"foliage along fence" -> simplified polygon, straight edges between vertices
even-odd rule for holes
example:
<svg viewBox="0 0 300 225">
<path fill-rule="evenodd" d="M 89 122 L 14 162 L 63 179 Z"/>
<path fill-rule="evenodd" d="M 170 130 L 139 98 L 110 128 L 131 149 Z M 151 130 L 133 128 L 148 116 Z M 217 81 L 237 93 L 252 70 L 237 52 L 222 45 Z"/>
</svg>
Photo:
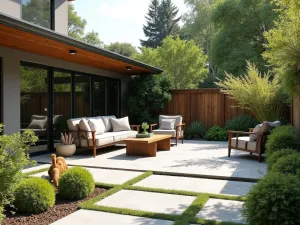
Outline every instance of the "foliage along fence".
<svg viewBox="0 0 300 225">
<path fill-rule="evenodd" d="M 292 117 L 293 124 L 295 128 L 296 128 L 299 133 L 300 131 L 300 96 L 295 96 L 293 99 Z"/>
<path fill-rule="evenodd" d="M 188 124 L 192 122 L 197 121 L 202 122 L 205 126 L 208 129 L 215 125 L 223 127 L 227 121 L 235 117 L 242 115 L 254 115 L 247 110 L 242 109 L 237 107 L 237 102 L 219 91 L 221 90 L 217 88 L 209 88 L 207 89 L 176 90 L 172 90 L 172 99 L 163 111 L 164 114 L 173 115 L 183 115 L 183 121 Z M 284 111 L 284 115 L 290 122 L 290 109 L 288 106 Z"/>
</svg>

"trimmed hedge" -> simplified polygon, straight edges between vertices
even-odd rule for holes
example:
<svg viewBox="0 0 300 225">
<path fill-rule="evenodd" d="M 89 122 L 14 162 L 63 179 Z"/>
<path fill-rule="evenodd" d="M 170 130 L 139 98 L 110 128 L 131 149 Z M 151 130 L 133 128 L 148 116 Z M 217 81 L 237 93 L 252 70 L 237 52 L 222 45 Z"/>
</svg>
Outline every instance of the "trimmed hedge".
<svg viewBox="0 0 300 225">
<path fill-rule="evenodd" d="M 300 154 L 298 153 L 294 153 L 296 154 L 292 154 L 279 158 L 276 163 L 272 166 L 272 172 L 277 172 L 282 173 L 288 175 L 288 174 L 295 175 L 299 176 L 300 179 Z"/>
<path fill-rule="evenodd" d="M 208 140 L 217 141 L 227 141 L 228 139 L 228 132 L 224 129 L 218 126 L 215 126 L 211 128 L 207 131 L 206 135 L 206 139 Z"/>
<path fill-rule="evenodd" d="M 273 152 L 280 151 L 280 150 L 289 148 L 290 149 L 297 149 L 297 138 L 295 128 L 290 125 L 286 125 L 288 126 L 280 126 L 275 128 L 268 137 L 268 139 L 266 145 L 267 153 L 269 157 Z"/>
<path fill-rule="evenodd" d="M 186 129 L 186 137 L 189 139 L 196 139 L 194 138 L 199 139 L 205 137 L 205 134 L 206 130 L 204 125 L 200 122 L 192 122 Z"/>
<path fill-rule="evenodd" d="M 268 168 L 268 171 L 272 171 L 271 170 L 273 166 L 278 160 L 279 159 L 283 157 L 288 156 L 288 155 L 297 153 L 298 152 L 294 149 L 284 149 L 280 150 L 276 152 L 275 152 L 268 157 L 267 158 L 266 160 Z"/>
<path fill-rule="evenodd" d="M 33 177 L 31 178 L 24 178 L 17 187 L 15 191 L 15 198 L 14 205 L 19 212 L 26 213 L 33 213 L 35 214 L 43 212 L 54 205 L 55 201 L 55 192 L 53 187 L 46 179 Z"/>
<path fill-rule="evenodd" d="M 82 167 L 77 166 L 67 170 L 61 177 L 59 180 L 58 193 L 61 196 L 66 199 L 75 200 L 77 200 L 85 198 L 88 196 L 93 192 L 95 187 L 95 183 L 92 175 L 89 171 Z"/>
<path fill-rule="evenodd" d="M 300 183 L 299 179 L 295 176 L 291 175 L 286 175 L 278 173 L 269 173 L 266 177 L 259 181 L 250 191 L 244 206 L 243 214 L 245 218 L 248 225 L 300 225 Z"/>
<path fill-rule="evenodd" d="M 248 132 L 249 130 L 249 128 L 255 128 L 256 125 L 259 124 L 258 120 L 251 116 L 246 115 L 242 115 L 237 117 L 236 117 L 226 122 L 225 126 L 225 130 L 242 131 Z"/>
</svg>

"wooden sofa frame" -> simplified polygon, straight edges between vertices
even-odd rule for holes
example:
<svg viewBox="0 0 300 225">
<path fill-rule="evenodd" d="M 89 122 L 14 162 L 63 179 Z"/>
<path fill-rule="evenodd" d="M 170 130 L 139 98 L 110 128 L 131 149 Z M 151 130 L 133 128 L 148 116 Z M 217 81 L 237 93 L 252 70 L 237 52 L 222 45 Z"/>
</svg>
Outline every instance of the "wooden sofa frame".
<svg viewBox="0 0 300 225">
<path fill-rule="evenodd" d="M 177 124 L 176 127 L 176 137 L 173 137 L 171 138 L 176 140 L 176 146 L 177 146 L 179 138 L 180 139 L 182 139 L 182 145 L 184 142 L 184 132 L 186 124 L 187 123 L 183 123 L 181 124 Z M 154 128 L 158 126 L 158 124 L 150 124 L 149 127 L 149 132 L 152 133 L 153 129 Z M 182 131 L 182 135 L 180 135 L 181 132 L 179 131 Z M 181 127 L 181 130 L 178 129 Z"/>
<path fill-rule="evenodd" d="M 77 133 L 78 136 L 76 137 L 80 137 L 81 132 L 82 133 L 85 133 L 85 137 L 77 138 L 79 139 L 79 145 L 75 147 L 78 147 L 82 149 L 92 149 L 93 151 L 93 156 L 96 157 L 96 150 L 102 148 L 112 146 L 116 144 L 124 143 L 124 140 L 116 142 L 113 142 L 109 144 L 98 146 L 96 144 L 96 131 L 90 131 L 80 130 L 80 129 L 77 131 L 70 131 L 70 133 Z M 140 125 L 130 125 L 131 129 L 134 130 L 134 127 L 139 134 L 140 129 Z M 91 133 L 92 135 L 92 141 L 93 145 L 90 145 L 89 139 L 86 137 L 88 137 L 88 133 Z M 87 140 L 87 146 L 81 146 L 81 144 L 82 138 Z"/>
<path fill-rule="evenodd" d="M 229 136 L 228 143 L 228 157 L 230 157 L 231 153 L 231 149 L 234 149 L 247 152 L 251 152 L 249 153 L 251 154 L 255 153 L 258 154 L 258 161 L 261 162 L 262 157 L 262 153 L 264 153 L 266 140 L 267 138 L 268 133 L 256 133 L 252 132 L 234 131 L 228 131 Z M 247 149 L 247 144 L 249 143 L 246 143 L 245 148 L 238 148 L 238 139 L 239 135 L 249 135 L 253 134 L 257 135 L 256 146 L 255 151 Z M 232 141 L 231 139 L 233 138 L 236 137 L 236 142 L 235 146 L 237 147 L 232 147 L 231 145 Z"/>
</svg>

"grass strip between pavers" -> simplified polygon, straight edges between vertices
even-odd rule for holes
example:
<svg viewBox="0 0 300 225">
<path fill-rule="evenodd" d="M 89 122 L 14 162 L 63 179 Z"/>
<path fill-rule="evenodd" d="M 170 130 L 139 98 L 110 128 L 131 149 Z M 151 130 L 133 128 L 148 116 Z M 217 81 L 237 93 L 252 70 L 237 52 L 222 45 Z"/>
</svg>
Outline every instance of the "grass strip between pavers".
<svg viewBox="0 0 300 225">
<path fill-rule="evenodd" d="M 22 174 L 25 176 L 29 176 L 43 172 L 48 171 L 51 165 L 49 163 L 49 168 L 44 168 L 37 170 L 32 171 L 24 173 Z"/>
<path fill-rule="evenodd" d="M 135 186 L 131 186 L 152 175 L 154 173 L 150 171 L 142 174 L 128 181 L 121 185 L 110 184 L 102 183 L 96 183 L 97 187 L 112 188 L 98 196 L 80 204 L 79 208 L 82 209 L 100 211 L 112 213 L 150 218 L 157 219 L 174 221 L 174 225 L 187 225 L 191 224 L 214 225 L 239 225 L 238 223 L 228 222 L 223 222 L 207 220 L 200 218 L 196 218 L 196 214 L 200 211 L 209 199 L 210 198 L 224 199 L 227 200 L 243 201 L 247 200 L 245 196 L 234 196 L 215 194 L 205 193 L 201 193 L 189 191 L 174 190 L 155 188 L 151 188 Z M 151 192 L 170 194 L 182 195 L 187 196 L 195 196 L 196 198 L 190 206 L 180 215 L 160 213 L 149 212 L 145 211 L 122 208 L 111 207 L 96 205 L 96 203 L 107 197 L 112 195 L 119 191 L 124 190 L 131 190 Z"/>
</svg>

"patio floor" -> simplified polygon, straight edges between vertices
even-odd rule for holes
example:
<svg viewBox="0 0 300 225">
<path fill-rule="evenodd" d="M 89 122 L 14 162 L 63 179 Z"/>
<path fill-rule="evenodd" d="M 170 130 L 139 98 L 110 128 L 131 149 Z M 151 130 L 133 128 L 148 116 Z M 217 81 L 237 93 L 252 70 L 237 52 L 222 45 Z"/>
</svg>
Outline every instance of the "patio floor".
<svg viewBox="0 0 300 225">
<path fill-rule="evenodd" d="M 117 147 L 111 150 L 97 150 L 97 156 L 95 159 L 92 155 L 92 150 L 87 150 L 80 154 L 78 154 L 66 159 L 69 166 L 70 165 L 77 165 L 89 167 L 120 169 L 130 170 L 145 171 L 161 172 L 173 174 L 180 174 L 184 175 L 188 174 L 193 175 L 208 176 L 218 178 L 239 178 L 260 179 L 266 172 L 266 164 L 258 162 L 255 155 L 251 155 L 248 153 L 233 150 L 230 159 L 227 155 L 227 142 L 190 141 L 185 141 L 185 144 L 178 144 L 178 146 L 172 146 L 171 151 L 159 151 L 156 157 L 140 157 L 126 156 L 126 151 L 125 147 Z M 31 158 L 38 162 L 43 163 L 50 163 L 51 159 L 50 154 L 46 154 Z"/>
</svg>

